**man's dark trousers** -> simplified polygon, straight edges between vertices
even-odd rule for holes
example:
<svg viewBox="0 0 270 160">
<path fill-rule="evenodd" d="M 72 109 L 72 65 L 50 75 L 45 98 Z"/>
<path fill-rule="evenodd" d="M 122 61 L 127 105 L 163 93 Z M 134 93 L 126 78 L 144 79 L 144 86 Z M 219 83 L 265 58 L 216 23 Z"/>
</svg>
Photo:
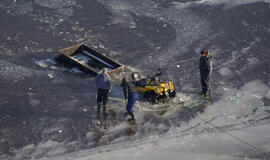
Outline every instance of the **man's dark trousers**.
<svg viewBox="0 0 270 160">
<path fill-rule="evenodd" d="M 104 106 L 107 104 L 108 97 L 109 89 L 100 89 L 99 87 L 97 95 L 97 100 L 98 104 L 101 104 L 102 101 Z"/>
<path fill-rule="evenodd" d="M 208 94 L 210 85 L 210 78 L 209 73 L 201 73 L 201 78 L 202 92 L 200 92 L 204 95 Z"/>
</svg>

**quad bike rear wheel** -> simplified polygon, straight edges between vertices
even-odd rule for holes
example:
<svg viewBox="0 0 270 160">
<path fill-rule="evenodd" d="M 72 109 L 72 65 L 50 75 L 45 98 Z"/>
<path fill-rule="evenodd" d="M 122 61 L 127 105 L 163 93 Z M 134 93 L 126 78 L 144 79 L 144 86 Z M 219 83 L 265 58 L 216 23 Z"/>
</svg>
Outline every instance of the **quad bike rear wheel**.
<svg viewBox="0 0 270 160">
<path fill-rule="evenodd" d="M 150 99 L 152 103 L 157 103 L 158 101 L 158 96 L 153 90 L 150 94 Z"/>
</svg>

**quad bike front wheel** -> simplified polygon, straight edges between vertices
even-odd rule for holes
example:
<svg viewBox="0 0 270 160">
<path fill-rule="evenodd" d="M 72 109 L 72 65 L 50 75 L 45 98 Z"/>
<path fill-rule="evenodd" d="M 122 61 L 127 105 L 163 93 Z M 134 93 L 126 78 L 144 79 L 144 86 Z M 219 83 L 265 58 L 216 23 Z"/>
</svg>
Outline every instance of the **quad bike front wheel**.
<svg viewBox="0 0 270 160">
<path fill-rule="evenodd" d="M 173 92 L 169 93 L 169 97 L 172 98 L 176 97 L 176 91 L 174 90 Z"/>
</svg>

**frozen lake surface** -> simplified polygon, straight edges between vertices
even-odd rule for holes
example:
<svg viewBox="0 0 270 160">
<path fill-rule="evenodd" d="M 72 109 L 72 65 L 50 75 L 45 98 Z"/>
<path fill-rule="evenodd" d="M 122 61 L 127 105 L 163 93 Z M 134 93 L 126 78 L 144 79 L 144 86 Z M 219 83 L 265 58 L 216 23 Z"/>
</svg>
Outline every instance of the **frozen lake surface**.
<svg viewBox="0 0 270 160">
<path fill-rule="evenodd" d="M 214 160 L 270 159 L 270 138 L 269 134 L 270 110 L 270 49 L 269 45 L 270 39 L 270 0 L 87 0 L 1 0 L 0 5 L 0 75 L 0 159 L 7 160 L 40 159 L 71 160 L 108 159 L 112 160 L 131 159 L 172 159 L 197 160 L 201 159 Z M 109 116 L 105 117 L 96 115 L 96 90 L 93 76 L 85 74 L 77 69 L 58 66 L 54 60 L 58 50 L 79 43 L 83 43 L 101 52 L 123 64 L 131 71 L 136 71 L 150 76 L 160 68 L 168 79 L 175 84 L 178 95 L 175 99 L 165 103 L 153 104 L 140 99 L 135 106 L 136 125 L 127 124 L 124 118 L 125 106 L 122 102 L 110 100 L 109 105 L 111 109 Z M 210 103 L 203 103 L 196 95 L 200 88 L 198 65 L 201 48 L 208 48 L 213 57 L 214 69 L 211 82 L 213 95 Z M 125 73 L 113 79 L 113 86 L 110 96 L 123 99 L 122 91 L 119 87 L 121 78 Z"/>
</svg>

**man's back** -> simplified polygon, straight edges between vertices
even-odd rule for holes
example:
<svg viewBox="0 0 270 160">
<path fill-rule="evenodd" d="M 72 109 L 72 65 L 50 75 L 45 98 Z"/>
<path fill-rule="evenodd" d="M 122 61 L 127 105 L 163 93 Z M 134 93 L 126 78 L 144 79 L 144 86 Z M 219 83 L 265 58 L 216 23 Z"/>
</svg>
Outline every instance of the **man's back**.
<svg viewBox="0 0 270 160">
<path fill-rule="evenodd" d="M 102 72 L 98 74 L 95 79 L 96 84 L 97 88 L 104 89 L 110 89 L 111 84 L 111 80 L 110 76 L 103 72 Z"/>
</svg>

